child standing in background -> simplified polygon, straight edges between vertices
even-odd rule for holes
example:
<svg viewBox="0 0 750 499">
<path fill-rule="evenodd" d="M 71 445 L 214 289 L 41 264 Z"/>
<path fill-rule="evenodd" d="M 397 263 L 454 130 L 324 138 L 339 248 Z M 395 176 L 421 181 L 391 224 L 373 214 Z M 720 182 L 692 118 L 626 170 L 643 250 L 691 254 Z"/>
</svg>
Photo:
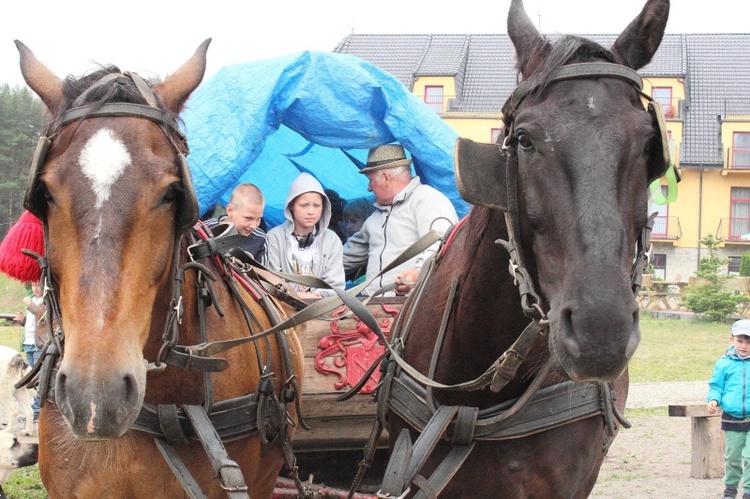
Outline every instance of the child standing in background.
<svg viewBox="0 0 750 499">
<path fill-rule="evenodd" d="M 731 338 L 732 344 L 721 359 L 716 362 L 709 384 L 709 391 L 707 397 L 709 414 L 715 414 L 719 405 L 723 410 L 721 423 L 726 445 L 725 460 L 725 473 L 723 479 L 725 486 L 723 499 L 735 499 L 741 482 L 743 492 L 742 499 L 750 499 L 750 441 L 748 437 L 750 429 L 750 402 L 747 397 L 750 393 L 747 387 L 750 373 L 750 320 L 743 319 L 735 322 L 731 329 Z"/>
</svg>

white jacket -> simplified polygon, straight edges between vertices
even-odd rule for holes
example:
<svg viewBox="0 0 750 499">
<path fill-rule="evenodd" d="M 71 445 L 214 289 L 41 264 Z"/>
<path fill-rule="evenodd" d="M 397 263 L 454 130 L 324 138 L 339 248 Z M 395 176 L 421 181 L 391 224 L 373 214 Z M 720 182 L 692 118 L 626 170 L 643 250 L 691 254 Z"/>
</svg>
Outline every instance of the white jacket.
<svg viewBox="0 0 750 499">
<path fill-rule="evenodd" d="M 450 201 L 444 194 L 429 186 L 421 184 L 419 177 L 414 177 L 411 181 L 394 199 L 391 205 L 374 204 L 376 211 L 367 218 L 360 231 L 351 236 L 344 246 L 343 263 L 347 272 L 367 264 L 366 279 L 370 279 L 404 252 L 403 251 L 433 229 L 442 234 L 453 224 L 457 223 L 458 219 L 455 209 Z M 424 252 L 378 278 L 364 290 L 363 294 L 370 295 L 385 285 L 391 284 L 400 272 L 413 268 L 420 268 L 424 262 L 436 252 L 437 243 Z"/>
</svg>

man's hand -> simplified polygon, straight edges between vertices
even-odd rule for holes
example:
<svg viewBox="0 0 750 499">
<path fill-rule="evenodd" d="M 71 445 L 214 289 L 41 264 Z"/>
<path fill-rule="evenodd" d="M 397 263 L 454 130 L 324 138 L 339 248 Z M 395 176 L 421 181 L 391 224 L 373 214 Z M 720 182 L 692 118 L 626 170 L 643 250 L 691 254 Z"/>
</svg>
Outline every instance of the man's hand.
<svg viewBox="0 0 750 499">
<path fill-rule="evenodd" d="M 718 402 L 715 400 L 713 400 L 708 403 L 708 413 L 710 414 L 714 414 L 717 412 Z"/>
<path fill-rule="evenodd" d="M 395 290 L 396 295 L 401 296 L 405 295 L 410 292 L 416 283 L 419 277 L 420 270 L 416 268 L 413 268 L 399 273 L 394 281 L 397 286 Z"/>
</svg>

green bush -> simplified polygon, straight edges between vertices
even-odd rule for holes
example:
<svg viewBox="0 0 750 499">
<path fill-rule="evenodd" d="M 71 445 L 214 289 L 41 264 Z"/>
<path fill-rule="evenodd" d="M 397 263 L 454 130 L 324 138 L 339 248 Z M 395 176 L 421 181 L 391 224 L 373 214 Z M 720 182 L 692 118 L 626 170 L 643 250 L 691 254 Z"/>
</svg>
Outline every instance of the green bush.
<svg viewBox="0 0 750 499">
<path fill-rule="evenodd" d="M 739 270 L 740 276 L 746 277 L 750 276 L 750 252 L 746 252 L 742 254 L 741 260 L 740 271 Z"/>
<path fill-rule="evenodd" d="M 701 259 L 697 275 L 706 281 L 705 284 L 700 284 L 687 288 L 682 298 L 682 303 L 689 309 L 697 314 L 701 314 L 713 321 L 720 321 L 737 312 L 737 307 L 747 299 L 743 296 L 736 296 L 731 291 L 723 290 L 723 283 L 729 278 L 724 270 L 728 260 L 719 258 L 716 254 L 718 242 L 712 235 L 708 235 L 699 242 L 708 248 L 709 257 Z"/>
</svg>

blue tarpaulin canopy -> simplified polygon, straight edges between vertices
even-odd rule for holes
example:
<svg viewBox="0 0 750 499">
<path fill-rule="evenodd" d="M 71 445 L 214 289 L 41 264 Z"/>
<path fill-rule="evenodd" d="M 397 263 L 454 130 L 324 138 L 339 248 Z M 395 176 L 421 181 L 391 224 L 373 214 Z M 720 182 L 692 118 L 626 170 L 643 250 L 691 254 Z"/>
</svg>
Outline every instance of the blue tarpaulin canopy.
<svg viewBox="0 0 750 499">
<path fill-rule="evenodd" d="M 470 208 L 458 193 L 453 172 L 453 150 L 458 134 L 396 79 L 372 64 L 352 56 L 320 52 L 304 52 L 285 57 L 224 67 L 195 90 L 182 114 L 191 151 L 188 159 L 202 214 L 217 202 L 225 205 L 234 186 L 245 181 L 258 185 L 266 198 L 265 218 L 270 228 L 283 220 L 283 208 L 290 184 L 302 170 L 315 175 L 325 188 L 333 189 L 346 200 L 368 195 L 366 177 L 358 173 L 357 161 L 365 163 L 368 148 L 394 142 L 401 143 L 412 157 L 416 173 L 427 183 L 447 195 L 462 217 Z"/>
</svg>

